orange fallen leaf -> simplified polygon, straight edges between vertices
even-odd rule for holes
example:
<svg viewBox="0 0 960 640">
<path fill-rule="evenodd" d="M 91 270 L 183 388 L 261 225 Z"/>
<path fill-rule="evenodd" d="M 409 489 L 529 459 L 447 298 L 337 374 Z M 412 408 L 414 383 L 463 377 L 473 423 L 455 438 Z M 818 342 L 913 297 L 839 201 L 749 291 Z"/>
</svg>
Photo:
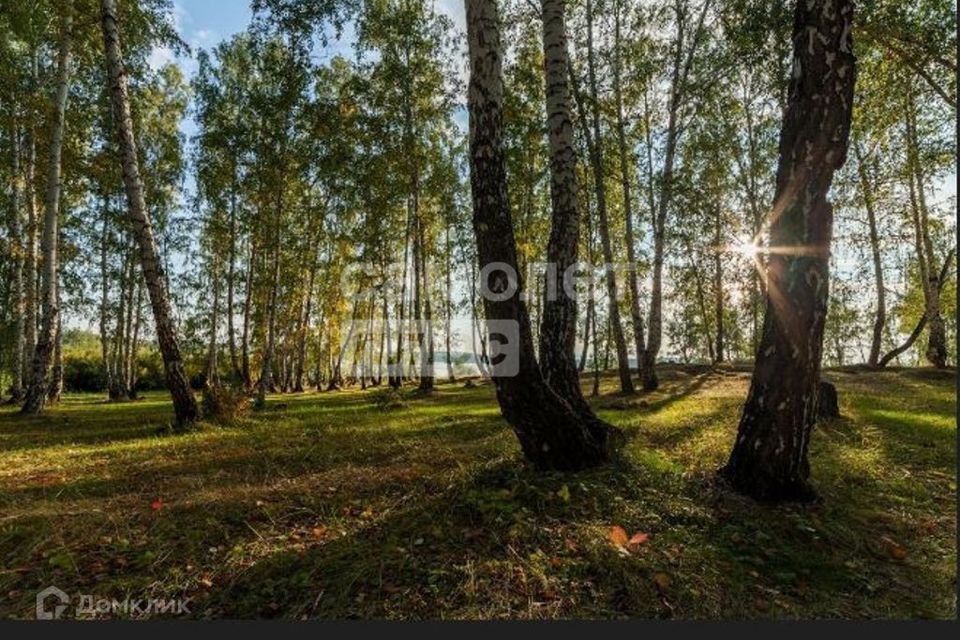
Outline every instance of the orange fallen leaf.
<svg viewBox="0 0 960 640">
<path fill-rule="evenodd" d="M 624 547 L 629 543 L 629 538 L 625 530 L 620 525 L 614 525 L 610 530 L 608 535 L 609 539 L 614 546 L 620 547 Z"/>
<path fill-rule="evenodd" d="M 908 554 L 907 550 L 904 546 L 897 544 L 892 544 L 888 549 L 891 557 L 897 560 L 904 560 Z"/>
<path fill-rule="evenodd" d="M 152 510 L 156 511 L 160 510 L 163 506 L 163 503 L 162 498 L 156 498 L 156 499 L 152 501 L 150 506 Z"/>
<path fill-rule="evenodd" d="M 637 532 L 630 538 L 628 542 L 628 546 L 632 547 L 636 547 L 640 545 L 645 543 L 649 538 L 649 534 L 641 532 Z"/>
<path fill-rule="evenodd" d="M 325 535 L 327 531 L 327 527 L 322 525 L 313 528 L 311 532 L 314 538 L 321 538 Z"/>
</svg>

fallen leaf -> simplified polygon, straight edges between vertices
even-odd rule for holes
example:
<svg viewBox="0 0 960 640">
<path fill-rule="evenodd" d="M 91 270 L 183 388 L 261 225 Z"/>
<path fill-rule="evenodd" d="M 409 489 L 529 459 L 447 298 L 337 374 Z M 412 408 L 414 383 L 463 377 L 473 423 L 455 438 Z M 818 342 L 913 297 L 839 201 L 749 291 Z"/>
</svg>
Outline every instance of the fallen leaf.
<svg viewBox="0 0 960 640">
<path fill-rule="evenodd" d="M 163 503 L 162 498 L 156 498 L 156 499 L 152 501 L 150 506 L 152 510 L 156 511 L 160 510 L 163 506 Z"/>
<path fill-rule="evenodd" d="M 892 544 L 888 549 L 891 557 L 897 560 L 905 560 L 908 554 L 907 550 L 904 546 L 897 544 Z"/>
<path fill-rule="evenodd" d="M 628 543 L 628 547 L 632 550 L 636 549 L 640 545 L 644 544 L 649 538 L 649 534 L 641 532 L 637 532 L 629 539 Z"/>
<path fill-rule="evenodd" d="M 321 538 L 325 535 L 327 531 L 327 527 L 322 525 L 313 528 L 311 532 L 314 538 Z"/>
<path fill-rule="evenodd" d="M 620 525 L 614 525 L 610 530 L 608 535 L 609 539 L 614 546 L 620 547 L 624 547 L 629 543 L 629 538 L 625 530 Z"/>
</svg>

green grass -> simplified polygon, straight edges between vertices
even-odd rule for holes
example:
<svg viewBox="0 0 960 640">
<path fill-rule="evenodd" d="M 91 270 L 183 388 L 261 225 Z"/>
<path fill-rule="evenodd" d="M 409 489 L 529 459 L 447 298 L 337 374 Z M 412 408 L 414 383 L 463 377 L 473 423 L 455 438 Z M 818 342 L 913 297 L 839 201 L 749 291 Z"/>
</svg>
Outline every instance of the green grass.
<svg viewBox="0 0 960 640">
<path fill-rule="evenodd" d="M 953 381 L 913 371 L 829 374 L 839 389 L 843 418 L 816 428 L 811 453 L 812 472 L 823 501 L 811 506 L 761 506 L 718 487 L 714 474 L 730 449 L 749 376 L 728 370 L 695 374 L 666 370 L 662 391 L 626 400 L 615 395 L 611 377 L 594 403 L 603 417 L 625 429 L 628 440 L 614 465 L 573 475 L 537 474 L 523 467 L 514 436 L 500 418 L 491 387 L 442 386 L 432 397 L 408 396 L 402 408 L 379 409 L 375 390 L 271 397 L 268 409 L 233 427 L 211 426 L 181 437 L 157 434 L 172 412 L 162 393 L 134 403 L 107 404 L 92 396 L 69 396 L 45 417 L 25 420 L 6 407 L 0 413 L 0 617 L 33 617 L 35 592 L 53 583 L 67 591 L 115 597 L 190 597 L 193 617 L 374 618 L 954 618 L 956 610 L 956 431 Z M 610 543 L 609 531 L 615 525 L 651 536 L 629 554 Z"/>
</svg>

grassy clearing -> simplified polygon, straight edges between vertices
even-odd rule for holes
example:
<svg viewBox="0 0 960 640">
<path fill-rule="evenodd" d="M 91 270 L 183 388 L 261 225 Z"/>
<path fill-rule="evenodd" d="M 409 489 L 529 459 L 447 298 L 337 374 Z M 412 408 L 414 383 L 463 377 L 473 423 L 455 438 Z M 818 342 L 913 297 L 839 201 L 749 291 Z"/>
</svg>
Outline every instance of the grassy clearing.
<svg viewBox="0 0 960 640">
<path fill-rule="evenodd" d="M 713 474 L 729 452 L 748 375 L 731 371 L 692 373 L 666 371 L 661 392 L 626 400 L 614 395 L 612 377 L 595 403 L 603 417 L 625 429 L 629 440 L 614 466 L 574 475 L 543 475 L 524 470 L 514 438 L 499 416 L 491 387 L 442 386 L 431 398 L 409 396 L 400 408 L 361 390 L 271 398 L 268 409 L 237 426 L 207 428 L 182 437 L 157 435 L 171 409 L 162 394 L 129 404 L 106 404 L 91 396 L 70 396 L 43 419 L 24 419 L 0 408 L 0 617 L 33 617 L 35 592 L 48 585 L 111 597 L 190 597 L 193 617 L 478 618 L 655 618 L 953 618 L 956 611 L 956 442 L 954 381 L 918 372 L 834 373 L 844 418 L 817 428 L 810 459 L 823 502 L 812 506 L 762 507 L 717 487 Z M 627 552 L 610 543 L 612 526 L 650 536 Z"/>
</svg>

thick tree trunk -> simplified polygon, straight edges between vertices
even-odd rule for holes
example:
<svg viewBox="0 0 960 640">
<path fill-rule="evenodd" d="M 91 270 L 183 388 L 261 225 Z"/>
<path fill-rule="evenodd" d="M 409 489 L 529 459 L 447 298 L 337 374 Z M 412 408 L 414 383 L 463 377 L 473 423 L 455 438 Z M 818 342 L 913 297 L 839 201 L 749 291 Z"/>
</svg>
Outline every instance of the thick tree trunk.
<svg viewBox="0 0 960 640">
<path fill-rule="evenodd" d="M 570 67 L 568 58 L 565 17 L 565 0 L 542 0 L 542 20 L 545 67 L 546 114 L 550 157 L 551 230 L 547 251 L 548 266 L 540 334 L 540 367 L 547 384 L 570 404 L 585 420 L 596 421 L 596 416 L 583 396 L 574 355 L 577 317 L 577 304 L 572 285 L 573 270 L 577 266 L 580 235 L 574 131 L 571 116 Z"/>
<path fill-rule="evenodd" d="M 886 304 L 884 276 L 877 219 L 874 201 L 874 191 L 866 163 L 867 159 L 864 154 L 858 141 L 854 140 L 853 147 L 856 157 L 859 182 L 868 220 L 870 245 L 873 264 L 874 277 L 877 300 L 870 351 L 868 361 L 869 366 L 876 366 L 879 360 L 886 317 Z"/>
<path fill-rule="evenodd" d="M 39 414 L 47 401 L 50 388 L 49 367 L 55 346 L 57 327 L 59 322 L 58 281 L 59 210 L 61 195 L 62 152 L 67 102 L 69 93 L 73 15 L 72 1 L 64 5 L 57 63 L 55 111 L 51 134 L 44 212 L 44 226 L 42 240 L 42 265 L 41 288 L 42 318 L 32 362 L 30 381 L 21 413 L 33 415 Z"/>
<path fill-rule="evenodd" d="M 826 197 L 835 171 L 845 163 L 853 102 L 855 67 L 851 38 L 853 11 L 852 0 L 817 0 L 796 3 L 793 34 L 794 64 L 780 138 L 780 154 L 770 232 L 770 246 L 775 248 L 767 263 L 768 289 L 763 335 L 756 358 L 755 369 L 735 445 L 723 474 L 736 490 L 762 500 L 804 500 L 815 496 L 809 481 L 808 447 L 812 427 L 816 422 L 824 321 L 828 308 L 829 257 L 832 228 L 832 206 Z"/>
<path fill-rule="evenodd" d="M 25 253 L 23 231 L 21 227 L 22 213 L 22 180 L 20 164 L 20 145 L 17 125 L 13 125 L 10 129 L 11 159 L 10 191 L 11 221 L 10 231 L 11 235 L 11 249 L 13 256 L 13 280 L 11 288 L 13 327 L 12 346 L 12 358 L 10 367 L 11 379 L 11 402 L 19 402 L 23 395 L 23 373 L 25 353 L 24 344 L 25 321 L 24 316 L 24 281 Z"/>
<path fill-rule="evenodd" d="M 491 364 L 501 412 L 513 428 L 526 458 L 539 469 L 574 470 L 597 464 L 608 460 L 607 429 L 602 425 L 589 424 L 545 383 L 535 357 L 531 325 L 525 305 L 518 294 L 522 289 L 522 279 L 517 270 L 517 254 L 508 194 L 502 134 L 503 110 L 502 54 L 498 8 L 495 0 L 466 0 L 466 7 L 470 76 L 468 99 L 470 131 L 471 186 L 473 201 L 474 228 L 480 267 L 497 264 L 516 273 L 516 289 L 511 292 L 510 275 L 501 269 L 484 274 L 486 294 L 484 301 L 488 325 L 492 335 L 507 332 L 509 351 L 504 344 L 505 359 Z"/>
<path fill-rule="evenodd" d="M 604 161 L 603 157 L 595 58 L 593 43 L 593 6 L 591 0 L 587 0 L 586 6 L 587 16 L 587 54 L 589 87 L 591 100 L 592 136 L 589 127 L 583 127 L 590 155 L 597 202 L 598 226 L 605 265 L 605 278 L 608 301 L 608 314 L 617 355 L 621 393 L 630 394 L 635 392 L 629 365 L 629 354 L 620 317 L 618 288 L 606 202 Z"/>
<path fill-rule="evenodd" d="M 101 0 L 101 18 L 109 78 L 109 85 L 121 147 L 123 180 L 128 202 L 130 222 L 140 253 L 140 260 L 154 316 L 157 338 L 164 364 L 167 384 L 173 400 L 177 428 L 182 430 L 198 418 L 197 404 L 186 375 L 176 332 L 166 279 L 145 202 L 129 99 L 126 73 L 122 58 L 115 0 Z"/>
</svg>

